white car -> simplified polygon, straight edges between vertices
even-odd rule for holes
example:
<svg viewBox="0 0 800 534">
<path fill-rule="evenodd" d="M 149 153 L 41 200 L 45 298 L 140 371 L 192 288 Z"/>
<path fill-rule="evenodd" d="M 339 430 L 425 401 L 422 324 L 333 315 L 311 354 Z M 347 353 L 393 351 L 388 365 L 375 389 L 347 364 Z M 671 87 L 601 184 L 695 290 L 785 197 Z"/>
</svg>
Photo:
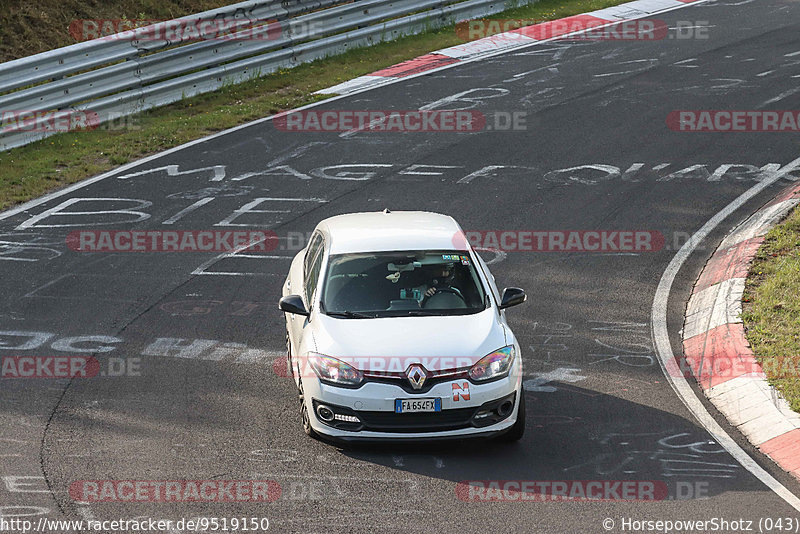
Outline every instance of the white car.
<svg viewBox="0 0 800 534">
<path fill-rule="evenodd" d="M 484 260 L 471 248 L 453 217 L 425 212 L 385 212 L 348 214 L 328 218 L 317 225 L 306 248 L 293 259 L 279 306 L 286 316 L 288 365 L 298 390 L 303 427 L 308 435 L 344 441 L 460 438 L 470 436 L 502 436 L 508 440 L 521 439 L 525 426 L 525 406 L 522 385 L 522 361 L 519 345 L 506 321 L 504 309 L 525 302 L 524 290 L 509 287 L 500 294 Z"/>
</svg>

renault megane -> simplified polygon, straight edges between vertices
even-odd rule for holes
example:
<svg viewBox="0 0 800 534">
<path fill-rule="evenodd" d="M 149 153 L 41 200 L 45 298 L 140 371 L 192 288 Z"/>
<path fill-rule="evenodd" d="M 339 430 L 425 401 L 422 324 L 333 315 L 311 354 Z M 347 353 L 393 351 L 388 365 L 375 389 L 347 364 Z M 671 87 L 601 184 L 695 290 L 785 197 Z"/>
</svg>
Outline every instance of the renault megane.
<svg viewBox="0 0 800 534">
<path fill-rule="evenodd" d="M 524 290 L 511 287 L 499 292 L 484 260 L 473 250 L 456 221 L 448 216 L 424 212 L 385 212 L 339 215 L 319 222 L 306 247 L 293 259 L 279 306 L 286 316 L 288 365 L 297 387 L 303 427 L 307 434 L 341 440 L 386 440 L 500 436 L 508 440 L 521 439 L 526 425 L 520 347 L 505 319 L 505 309 L 526 301 Z"/>
</svg>

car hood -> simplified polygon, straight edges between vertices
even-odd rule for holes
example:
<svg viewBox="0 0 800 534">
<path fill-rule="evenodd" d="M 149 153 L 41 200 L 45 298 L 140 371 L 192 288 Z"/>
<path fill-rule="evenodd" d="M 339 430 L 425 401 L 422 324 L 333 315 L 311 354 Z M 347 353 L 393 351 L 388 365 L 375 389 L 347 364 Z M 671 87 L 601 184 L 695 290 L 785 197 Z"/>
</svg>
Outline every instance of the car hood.
<svg viewBox="0 0 800 534">
<path fill-rule="evenodd" d="M 429 370 L 433 371 L 471 366 L 484 356 L 506 345 L 506 335 L 495 310 L 491 308 L 477 314 L 453 316 L 400 317 L 361 319 L 342 319 L 320 315 L 312 322 L 314 341 L 318 352 L 341 359 L 365 371 L 403 371 L 412 363 L 421 363 Z"/>
</svg>

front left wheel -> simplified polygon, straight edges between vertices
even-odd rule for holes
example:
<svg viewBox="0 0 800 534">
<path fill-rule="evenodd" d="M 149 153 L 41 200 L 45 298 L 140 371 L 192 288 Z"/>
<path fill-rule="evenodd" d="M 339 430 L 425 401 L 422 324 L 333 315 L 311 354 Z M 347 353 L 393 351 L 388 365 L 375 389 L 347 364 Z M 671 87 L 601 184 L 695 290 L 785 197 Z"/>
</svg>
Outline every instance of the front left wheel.
<svg viewBox="0 0 800 534">
<path fill-rule="evenodd" d="M 524 390 L 521 393 L 520 403 L 516 421 L 509 431 L 499 437 L 498 440 L 505 442 L 511 442 L 518 441 L 523 437 L 525 429 L 526 423 L 525 404 L 526 406 Z"/>
</svg>

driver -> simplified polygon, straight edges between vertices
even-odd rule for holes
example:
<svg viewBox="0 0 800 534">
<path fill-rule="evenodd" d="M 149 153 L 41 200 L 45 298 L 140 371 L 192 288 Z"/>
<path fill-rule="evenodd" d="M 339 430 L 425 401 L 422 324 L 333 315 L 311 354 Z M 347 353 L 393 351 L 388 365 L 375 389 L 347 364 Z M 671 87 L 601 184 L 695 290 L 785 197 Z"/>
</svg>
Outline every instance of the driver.
<svg viewBox="0 0 800 534">
<path fill-rule="evenodd" d="M 453 286 L 454 278 L 454 263 L 443 263 L 435 266 L 431 273 L 431 278 L 424 288 L 424 296 L 429 297 L 444 289 L 453 291 L 461 297 L 461 293 L 457 288 Z"/>
</svg>

